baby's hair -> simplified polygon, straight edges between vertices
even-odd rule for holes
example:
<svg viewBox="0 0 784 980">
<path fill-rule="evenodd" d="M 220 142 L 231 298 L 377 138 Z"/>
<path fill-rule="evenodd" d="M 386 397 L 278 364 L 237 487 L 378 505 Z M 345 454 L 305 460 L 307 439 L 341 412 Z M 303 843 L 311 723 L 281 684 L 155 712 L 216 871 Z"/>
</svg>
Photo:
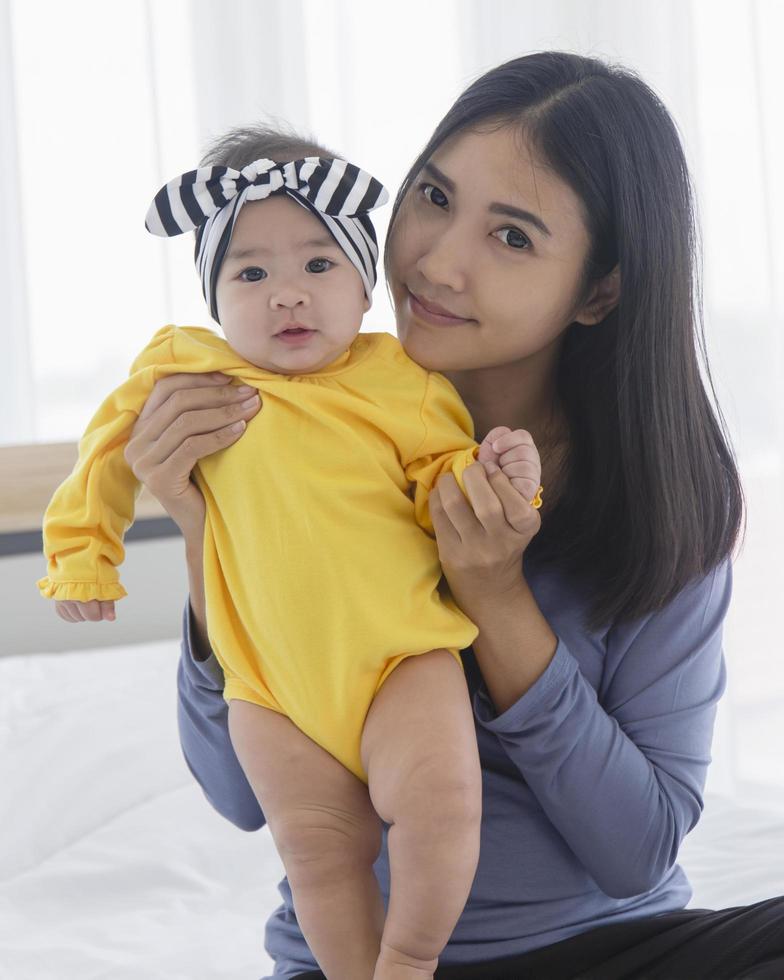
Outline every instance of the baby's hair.
<svg viewBox="0 0 784 980">
<path fill-rule="evenodd" d="M 223 166 L 239 170 L 258 159 L 267 158 L 279 163 L 311 156 L 317 156 L 332 159 L 342 156 L 318 143 L 311 136 L 298 133 L 288 123 L 277 121 L 275 125 L 268 123 L 258 123 L 232 128 L 208 142 L 198 167 Z M 198 241 L 198 229 L 192 235 Z"/>
<path fill-rule="evenodd" d="M 298 133 L 286 123 L 276 124 L 259 123 L 233 128 L 213 139 L 208 145 L 198 166 L 224 166 L 237 170 L 260 158 L 267 158 L 279 163 L 311 156 L 318 156 L 331 159 L 340 158 L 340 155 L 318 143 L 311 136 Z"/>
</svg>

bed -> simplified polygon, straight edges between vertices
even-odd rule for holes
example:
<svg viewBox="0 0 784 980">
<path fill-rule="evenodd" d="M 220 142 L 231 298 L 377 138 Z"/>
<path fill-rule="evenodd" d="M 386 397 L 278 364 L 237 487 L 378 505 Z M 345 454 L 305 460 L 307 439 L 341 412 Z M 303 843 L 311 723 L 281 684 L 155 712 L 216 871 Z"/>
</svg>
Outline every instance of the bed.
<svg viewBox="0 0 784 980">
<path fill-rule="evenodd" d="M 187 768 L 178 745 L 175 708 L 178 641 L 172 640 L 64 654 L 41 653 L 0 658 L 0 823 L 3 845 L 0 855 L 0 979 L 5 980 L 228 980 L 258 980 L 272 972 L 263 946 L 265 918 L 281 902 L 276 887 L 284 871 L 267 830 L 245 834 L 213 812 Z M 695 888 L 690 907 L 730 907 L 784 894 L 784 810 L 738 805 L 725 796 L 708 793 L 701 822 L 683 844 L 680 859 Z"/>
</svg>

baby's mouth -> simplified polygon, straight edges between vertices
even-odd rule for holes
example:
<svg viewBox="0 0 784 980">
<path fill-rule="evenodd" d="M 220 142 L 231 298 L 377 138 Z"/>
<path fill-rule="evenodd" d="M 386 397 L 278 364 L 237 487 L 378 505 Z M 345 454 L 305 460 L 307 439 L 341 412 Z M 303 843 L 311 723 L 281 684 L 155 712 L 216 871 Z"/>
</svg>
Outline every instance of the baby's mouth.
<svg viewBox="0 0 784 980">
<path fill-rule="evenodd" d="M 283 326 L 274 336 L 287 335 L 295 336 L 299 334 L 310 333 L 315 332 L 299 321 L 290 321 Z"/>
<path fill-rule="evenodd" d="M 291 345 L 298 345 L 305 344 L 316 331 L 301 324 L 297 323 L 290 323 L 273 336 L 277 339 L 286 344 Z"/>
</svg>

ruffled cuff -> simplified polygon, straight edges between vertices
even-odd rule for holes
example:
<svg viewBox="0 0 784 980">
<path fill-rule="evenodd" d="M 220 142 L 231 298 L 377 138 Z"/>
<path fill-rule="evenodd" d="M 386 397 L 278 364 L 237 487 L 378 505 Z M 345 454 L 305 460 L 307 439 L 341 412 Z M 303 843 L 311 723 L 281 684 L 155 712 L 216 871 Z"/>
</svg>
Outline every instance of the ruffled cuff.
<svg viewBox="0 0 784 980">
<path fill-rule="evenodd" d="M 47 576 L 37 581 L 37 585 L 42 596 L 46 598 L 53 598 L 57 600 L 87 602 L 93 600 L 103 601 L 120 599 L 127 596 L 127 592 L 119 582 L 113 583 L 67 582 L 54 582 Z"/>
</svg>

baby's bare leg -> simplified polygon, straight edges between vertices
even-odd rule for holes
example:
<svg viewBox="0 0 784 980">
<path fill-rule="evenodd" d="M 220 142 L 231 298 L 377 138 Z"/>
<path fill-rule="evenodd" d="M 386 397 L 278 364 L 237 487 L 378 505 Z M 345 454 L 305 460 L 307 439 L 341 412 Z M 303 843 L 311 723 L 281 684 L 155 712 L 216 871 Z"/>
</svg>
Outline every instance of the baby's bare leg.
<svg viewBox="0 0 784 980">
<path fill-rule="evenodd" d="M 363 766 L 368 774 L 371 799 L 378 815 L 391 826 L 388 835 L 391 882 L 390 898 L 374 980 L 429 980 L 464 908 L 478 865 L 482 803 L 481 769 L 471 706 L 463 670 L 447 650 L 437 650 L 405 659 L 390 674 L 373 701 L 364 726 L 361 751 Z"/>
<path fill-rule="evenodd" d="M 384 919 L 383 899 L 372 867 L 381 847 L 381 823 L 370 802 L 367 786 L 282 714 L 245 701 L 229 701 L 229 731 L 236 754 L 260 804 L 287 873 L 298 922 L 309 947 L 328 980 L 371 980 L 379 953 Z"/>
</svg>

